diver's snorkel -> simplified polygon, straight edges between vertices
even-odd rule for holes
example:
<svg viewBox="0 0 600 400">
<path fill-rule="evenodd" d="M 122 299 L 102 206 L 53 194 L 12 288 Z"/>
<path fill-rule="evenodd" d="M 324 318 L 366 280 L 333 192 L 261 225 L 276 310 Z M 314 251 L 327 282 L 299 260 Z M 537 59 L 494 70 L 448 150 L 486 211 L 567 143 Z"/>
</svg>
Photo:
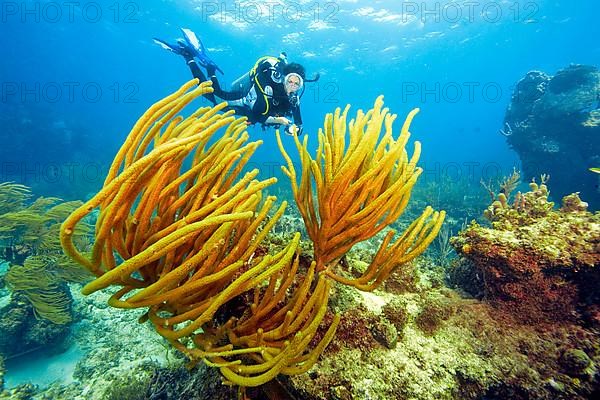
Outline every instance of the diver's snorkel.
<svg viewBox="0 0 600 400">
<path fill-rule="evenodd" d="M 288 64 L 287 55 L 288 54 L 284 51 L 282 51 L 279 56 L 278 59 L 280 61 L 284 63 L 282 64 Z"/>
</svg>

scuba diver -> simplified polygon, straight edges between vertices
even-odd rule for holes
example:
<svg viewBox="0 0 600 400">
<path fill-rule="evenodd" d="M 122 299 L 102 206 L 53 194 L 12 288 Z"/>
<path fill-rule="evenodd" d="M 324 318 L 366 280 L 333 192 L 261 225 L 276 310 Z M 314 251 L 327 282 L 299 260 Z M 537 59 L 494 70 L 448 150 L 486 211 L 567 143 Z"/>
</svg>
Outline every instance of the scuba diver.
<svg viewBox="0 0 600 400">
<path fill-rule="evenodd" d="M 318 81 L 319 73 L 312 79 L 306 79 L 304 67 L 297 63 L 288 63 L 286 54 L 282 52 L 279 57 L 266 56 L 258 59 L 252 69 L 231 84 L 231 90 L 227 91 L 222 89 L 216 75 L 216 71 L 223 72 L 207 55 L 207 51 L 194 32 L 188 29 L 181 28 L 184 38 L 177 39 L 176 44 L 171 44 L 163 40 L 154 38 L 155 42 L 165 49 L 179 55 L 183 56 L 194 77 L 201 82 L 207 81 L 207 77 L 212 81 L 214 92 L 204 96 L 214 104 L 218 103 L 216 97 L 228 102 L 228 109 L 234 109 L 237 115 L 247 116 L 249 125 L 260 123 L 264 128 L 272 126 L 285 126 L 284 132 L 291 135 L 299 135 L 303 134 L 300 107 L 300 98 L 304 92 L 304 83 Z M 206 70 L 207 76 L 203 73 L 200 66 Z"/>
</svg>

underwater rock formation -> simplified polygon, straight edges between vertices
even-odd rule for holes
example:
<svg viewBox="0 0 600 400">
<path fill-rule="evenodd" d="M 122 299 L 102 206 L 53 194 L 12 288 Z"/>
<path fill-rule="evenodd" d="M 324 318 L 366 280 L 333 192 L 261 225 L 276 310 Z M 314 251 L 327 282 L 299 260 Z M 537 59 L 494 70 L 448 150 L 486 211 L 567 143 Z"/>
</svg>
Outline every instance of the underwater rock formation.
<svg viewBox="0 0 600 400">
<path fill-rule="evenodd" d="M 600 196 L 598 176 L 587 169 L 600 165 L 600 111 L 598 102 L 600 90 L 600 73 L 596 67 L 583 65 L 572 65 L 551 76 L 539 71 L 528 72 L 517 84 L 505 116 L 503 132 L 507 137 L 507 142 L 519 155 L 525 177 L 529 178 L 547 173 L 552 177 L 553 189 L 558 198 L 579 190 L 592 209 L 600 209 Z"/>
<path fill-rule="evenodd" d="M 358 294 L 351 300 L 344 294 L 347 310 L 339 329 L 344 335 L 337 335 L 321 357 L 319 364 L 307 374 L 280 379 L 293 395 L 283 399 L 306 400 L 375 399 L 380 400 L 399 399 L 522 400 L 540 399 L 555 400 L 583 400 L 594 398 L 600 388 L 597 371 L 600 359 L 596 333 L 574 325 L 558 324 L 542 327 L 519 321 L 507 312 L 472 299 L 463 299 L 447 288 L 435 289 L 428 286 L 421 272 L 417 272 L 419 282 L 414 292 L 395 295 L 381 291 L 372 295 Z M 376 340 L 374 321 L 387 321 L 403 331 L 392 348 Z M 420 259 L 422 263 L 416 270 L 420 270 L 428 261 Z"/>
<path fill-rule="evenodd" d="M 565 197 L 559 210 L 553 209 L 553 203 L 548 201 L 548 190 L 545 184 L 539 185 L 532 181 L 529 192 L 515 195 L 514 203 L 510 204 L 502 193 L 484 213 L 492 222 L 492 228 L 486 228 L 474 222 L 451 241 L 457 252 L 472 262 L 478 275 L 483 279 L 485 300 L 509 310 L 522 320 L 530 322 L 574 321 L 583 315 L 591 325 L 600 326 L 600 297 L 597 292 L 600 282 L 600 213 L 593 214 L 587 211 L 587 203 L 582 202 L 576 193 Z"/>
</svg>

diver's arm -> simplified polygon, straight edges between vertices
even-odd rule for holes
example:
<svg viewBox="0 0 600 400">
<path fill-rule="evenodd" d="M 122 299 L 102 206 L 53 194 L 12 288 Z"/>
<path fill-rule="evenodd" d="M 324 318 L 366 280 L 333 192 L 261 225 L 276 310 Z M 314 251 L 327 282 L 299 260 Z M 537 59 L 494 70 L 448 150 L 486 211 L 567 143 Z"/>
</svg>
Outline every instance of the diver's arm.
<svg viewBox="0 0 600 400">
<path fill-rule="evenodd" d="M 277 117 L 269 116 L 264 122 L 265 124 L 269 124 L 284 125 L 286 126 L 291 124 L 291 122 L 288 118 L 282 117 Z"/>
<path fill-rule="evenodd" d="M 294 123 L 287 132 L 294 135 L 299 136 L 303 134 L 302 119 L 299 102 L 298 100 L 291 108 L 292 117 L 294 122 Z"/>
</svg>

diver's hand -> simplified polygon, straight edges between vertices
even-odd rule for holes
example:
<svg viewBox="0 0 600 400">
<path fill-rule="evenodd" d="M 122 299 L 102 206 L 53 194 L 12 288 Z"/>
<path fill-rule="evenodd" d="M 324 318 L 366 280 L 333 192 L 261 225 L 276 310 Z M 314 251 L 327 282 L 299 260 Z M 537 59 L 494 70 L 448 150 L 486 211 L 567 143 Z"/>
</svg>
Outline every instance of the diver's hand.
<svg viewBox="0 0 600 400">
<path fill-rule="evenodd" d="M 302 126 L 298 126 L 294 124 L 290 124 L 292 125 L 288 125 L 285 130 L 284 130 L 286 134 L 293 136 L 298 136 L 302 135 L 303 131 L 303 130 Z"/>
<path fill-rule="evenodd" d="M 276 117 L 276 120 L 277 118 L 279 124 L 286 126 L 288 126 L 292 124 L 292 123 L 288 118 L 284 117 Z"/>
</svg>

